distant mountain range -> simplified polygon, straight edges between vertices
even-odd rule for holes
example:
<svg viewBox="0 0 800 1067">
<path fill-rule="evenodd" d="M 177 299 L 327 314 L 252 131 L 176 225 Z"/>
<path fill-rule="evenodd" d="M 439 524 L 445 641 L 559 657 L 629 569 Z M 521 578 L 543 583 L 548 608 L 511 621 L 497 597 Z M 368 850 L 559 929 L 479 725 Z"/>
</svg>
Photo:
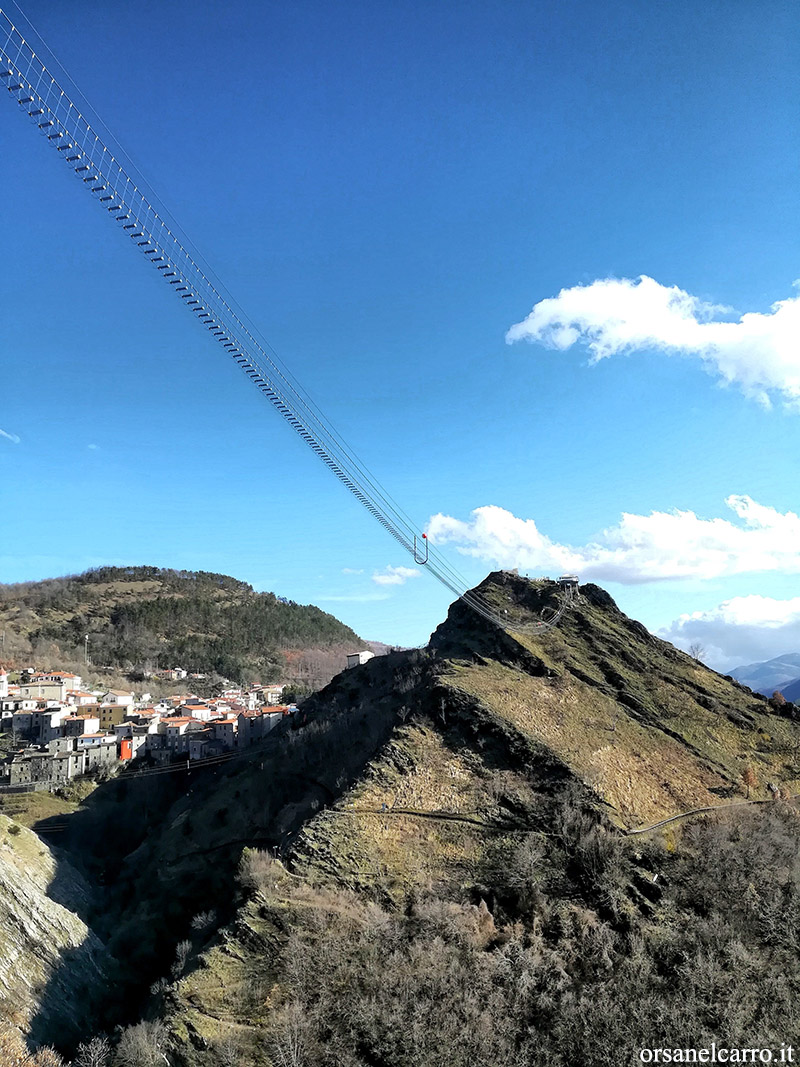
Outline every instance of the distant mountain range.
<svg viewBox="0 0 800 1067">
<path fill-rule="evenodd" d="M 767 661 L 754 663 L 738 667 L 729 672 L 730 676 L 754 691 L 769 696 L 777 690 L 781 691 L 787 700 L 795 701 L 800 699 L 800 653 L 787 653 Z M 794 695 L 790 696 L 789 689 Z"/>
<path fill-rule="evenodd" d="M 787 701 L 794 703 L 800 703 L 800 678 L 797 678 L 791 683 L 782 687 L 780 690 Z"/>
</svg>

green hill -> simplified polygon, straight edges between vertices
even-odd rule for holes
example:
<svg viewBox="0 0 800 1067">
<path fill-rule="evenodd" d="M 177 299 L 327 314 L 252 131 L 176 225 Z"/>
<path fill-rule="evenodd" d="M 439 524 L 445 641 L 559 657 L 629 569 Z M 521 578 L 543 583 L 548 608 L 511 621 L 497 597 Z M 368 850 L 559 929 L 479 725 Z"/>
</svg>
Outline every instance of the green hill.
<svg viewBox="0 0 800 1067">
<path fill-rule="evenodd" d="M 85 635 L 93 665 L 146 673 L 178 665 L 192 672 L 212 673 L 237 681 L 282 679 L 305 672 L 313 683 L 313 650 L 326 681 L 336 670 L 327 670 L 327 658 L 341 664 L 341 651 L 361 642 L 354 632 L 331 615 L 311 605 L 300 605 L 270 593 L 256 593 L 251 586 L 226 575 L 143 567 L 99 567 L 83 574 L 39 582 L 0 586 L 0 627 L 6 631 L 5 658 L 13 657 L 21 667 L 29 658 L 60 666 L 83 661 Z"/>
</svg>

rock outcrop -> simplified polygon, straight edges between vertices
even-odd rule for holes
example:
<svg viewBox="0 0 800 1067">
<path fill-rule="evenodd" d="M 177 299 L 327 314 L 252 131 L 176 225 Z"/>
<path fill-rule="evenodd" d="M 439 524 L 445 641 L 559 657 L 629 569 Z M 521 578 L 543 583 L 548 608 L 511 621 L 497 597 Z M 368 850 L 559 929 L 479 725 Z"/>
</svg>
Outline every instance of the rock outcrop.
<svg viewBox="0 0 800 1067">
<path fill-rule="evenodd" d="M 0 815 L 0 1014 L 37 1042 L 63 1042 L 67 1034 L 81 1035 L 83 1025 L 91 1013 L 91 1005 L 107 981 L 107 960 L 105 948 L 84 920 L 92 904 L 89 887 L 74 867 L 62 860 L 35 833 Z"/>
</svg>

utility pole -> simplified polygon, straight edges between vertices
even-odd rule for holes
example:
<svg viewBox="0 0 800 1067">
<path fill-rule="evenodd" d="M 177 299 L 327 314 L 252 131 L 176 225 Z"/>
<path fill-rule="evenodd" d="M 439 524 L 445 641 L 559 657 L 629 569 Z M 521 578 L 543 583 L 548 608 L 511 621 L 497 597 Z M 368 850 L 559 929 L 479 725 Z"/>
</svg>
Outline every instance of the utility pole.
<svg viewBox="0 0 800 1067">
<path fill-rule="evenodd" d="M 88 633 L 85 637 L 85 664 L 88 668 L 88 647 L 89 637 Z"/>
</svg>

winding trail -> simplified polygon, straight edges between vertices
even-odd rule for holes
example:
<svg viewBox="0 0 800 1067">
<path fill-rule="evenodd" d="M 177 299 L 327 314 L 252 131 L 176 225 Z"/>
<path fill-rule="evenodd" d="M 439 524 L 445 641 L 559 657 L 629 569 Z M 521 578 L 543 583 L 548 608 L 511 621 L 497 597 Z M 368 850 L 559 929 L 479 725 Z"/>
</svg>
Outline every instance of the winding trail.
<svg viewBox="0 0 800 1067">
<path fill-rule="evenodd" d="M 700 807 L 679 813 L 646 826 L 624 831 L 626 836 L 633 836 L 643 834 L 674 822 L 679 821 L 694 815 L 728 810 L 732 808 L 748 806 L 774 804 L 780 802 L 782 798 L 775 798 L 738 801 L 723 804 Z M 796 801 L 800 795 L 795 794 L 781 802 L 788 803 Z"/>
</svg>

